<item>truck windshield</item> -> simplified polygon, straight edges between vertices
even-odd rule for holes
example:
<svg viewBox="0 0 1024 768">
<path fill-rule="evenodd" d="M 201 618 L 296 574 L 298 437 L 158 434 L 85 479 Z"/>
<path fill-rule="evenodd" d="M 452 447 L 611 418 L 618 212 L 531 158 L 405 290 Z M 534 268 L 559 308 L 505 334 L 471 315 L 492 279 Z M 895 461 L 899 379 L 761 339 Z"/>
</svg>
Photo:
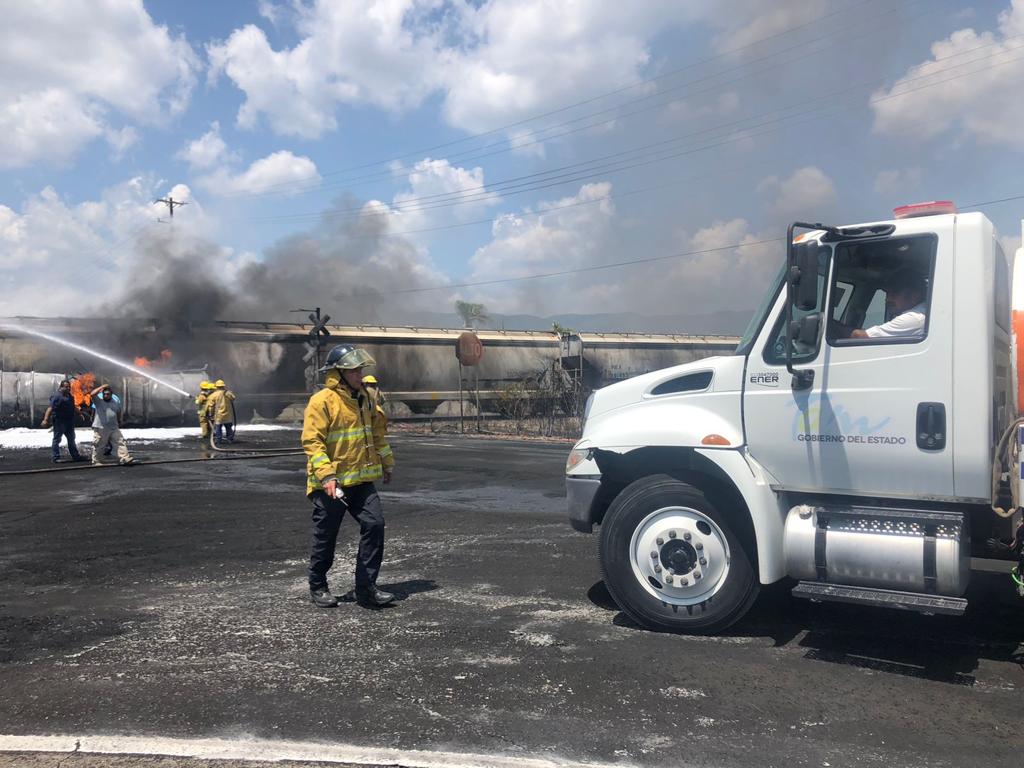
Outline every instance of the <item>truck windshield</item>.
<svg viewBox="0 0 1024 768">
<path fill-rule="evenodd" d="M 785 275 L 786 265 L 782 264 L 769 289 L 765 294 L 760 305 L 754 313 L 734 353 L 736 355 L 746 355 L 772 307 L 780 291 Z"/>
</svg>

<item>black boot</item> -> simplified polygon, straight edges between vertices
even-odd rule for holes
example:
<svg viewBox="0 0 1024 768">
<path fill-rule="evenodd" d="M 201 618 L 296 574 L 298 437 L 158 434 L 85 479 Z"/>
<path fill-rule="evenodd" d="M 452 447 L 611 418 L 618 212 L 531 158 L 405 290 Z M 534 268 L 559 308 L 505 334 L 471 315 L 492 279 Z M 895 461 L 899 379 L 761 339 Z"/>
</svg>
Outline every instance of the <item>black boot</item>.
<svg viewBox="0 0 1024 768">
<path fill-rule="evenodd" d="M 317 606 L 323 608 L 330 608 L 338 606 L 338 601 L 325 585 L 324 587 L 314 588 L 310 588 L 310 595 L 312 603 Z"/>
<path fill-rule="evenodd" d="M 357 602 L 365 607 L 379 607 L 387 605 L 394 601 L 395 595 L 391 593 L 383 591 L 373 585 L 369 587 L 357 587 L 355 591 Z"/>
</svg>

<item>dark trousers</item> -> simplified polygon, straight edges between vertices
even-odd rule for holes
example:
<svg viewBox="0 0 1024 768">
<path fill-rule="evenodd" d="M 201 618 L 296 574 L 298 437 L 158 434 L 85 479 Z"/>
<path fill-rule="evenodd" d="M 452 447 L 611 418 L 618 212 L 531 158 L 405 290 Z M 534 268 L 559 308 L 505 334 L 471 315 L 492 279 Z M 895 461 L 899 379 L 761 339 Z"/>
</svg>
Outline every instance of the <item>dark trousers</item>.
<svg viewBox="0 0 1024 768">
<path fill-rule="evenodd" d="M 77 447 L 75 435 L 75 426 L 73 420 L 60 419 L 54 418 L 53 424 L 52 454 L 54 459 L 60 459 L 60 445 L 62 437 L 66 437 L 68 446 L 69 453 L 74 460 L 80 457 Z"/>
<path fill-rule="evenodd" d="M 225 433 L 227 442 L 233 442 L 235 434 L 234 423 L 215 424 L 215 442 L 219 443 L 223 442 L 225 438 Z"/>
<path fill-rule="evenodd" d="M 315 491 L 311 497 L 314 505 L 312 513 L 312 537 L 309 573 L 309 584 L 311 589 L 327 587 L 327 573 L 333 563 L 338 530 L 347 510 L 360 525 L 360 537 L 355 570 L 355 583 L 357 590 L 372 587 L 377 581 L 384 551 L 385 525 L 380 499 L 372 482 L 344 488 L 345 501 L 329 498 L 324 491 Z"/>
</svg>

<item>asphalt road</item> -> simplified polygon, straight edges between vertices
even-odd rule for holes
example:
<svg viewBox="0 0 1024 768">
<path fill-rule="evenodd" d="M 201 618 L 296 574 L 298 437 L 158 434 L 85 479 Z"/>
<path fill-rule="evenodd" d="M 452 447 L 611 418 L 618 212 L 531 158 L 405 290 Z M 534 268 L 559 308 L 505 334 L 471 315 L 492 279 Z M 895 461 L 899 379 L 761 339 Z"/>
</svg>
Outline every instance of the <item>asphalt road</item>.
<svg viewBox="0 0 1024 768">
<path fill-rule="evenodd" d="M 1024 676 L 1024 601 L 1015 602 L 1007 576 L 977 576 L 968 618 L 929 617 L 795 601 L 781 588 L 767 589 L 751 614 L 723 637 L 705 639 L 638 630 L 614 608 L 599 578 L 595 537 L 574 533 L 565 521 L 562 471 L 567 445 L 405 436 L 395 440 L 397 479 L 382 492 L 389 534 L 381 583 L 402 598 L 394 608 L 370 611 L 348 601 L 332 611 L 313 608 L 304 582 L 308 514 L 301 457 L 177 464 L 0 478 L 0 735 L 117 734 L 153 737 L 286 740 L 660 766 L 1018 766 L 1022 747 L 1019 715 Z M 331 586 L 340 593 L 350 586 L 356 525 L 349 519 L 343 527 Z M 46 464 L 45 452 L 8 452 L 0 468 Z M 140 458 L 194 453 L 190 445 L 140 446 Z M 294 432 L 263 439 L 295 440 Z"/>
</svg>

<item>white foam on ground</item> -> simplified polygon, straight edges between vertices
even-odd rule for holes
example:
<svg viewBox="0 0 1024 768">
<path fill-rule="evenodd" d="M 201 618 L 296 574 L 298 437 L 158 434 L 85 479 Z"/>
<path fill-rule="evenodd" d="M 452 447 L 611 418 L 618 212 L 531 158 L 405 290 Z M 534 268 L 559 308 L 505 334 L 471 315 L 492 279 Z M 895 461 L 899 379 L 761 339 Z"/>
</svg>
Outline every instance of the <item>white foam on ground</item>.
<svg viewBox="0 0 1024 768">
<path fill-rule="evenodd" d="M 52 443 L 52 429 L 17 427 L 0 431 L 0 448 L 49 448 Z M 192 427 L 144 428 L 129 428 L 121 431 L 127 440 L 137 444 L 145 444 L 153 442 L 199 437 L 199 426 Z M 258 432 L 296 430 L 294 426 L 271 424 L 244 424 L 236 426 L 236 432 Z M 93 431 L 91 427 L 77 427 L 75 431 L 77 444 L 91 445 L 93 440 Z"/>
<path fill-rule="evenodd" d="M 0 735 L 0 752 L 38 752 L 185 757 L 202 760 L 262 761 L 266 762 L 301 761 L 348 764 L 366 766 L 401 766 L 405 768 L 564 768 L 571 765 L 586 768 L 611 768 L 611 764 L 603 764 L 549 757 L 534 757 L 366 747 L 352 745 L 309 742 L 249 739 L 238 741 L 225 739 L 87 735 L 77 736 L 30 736 Z M 614 763 L 615 768 L 625 768 L 626 763 Z M 681 768 L 685 763 L 675 762 Z"/>
</svg>

